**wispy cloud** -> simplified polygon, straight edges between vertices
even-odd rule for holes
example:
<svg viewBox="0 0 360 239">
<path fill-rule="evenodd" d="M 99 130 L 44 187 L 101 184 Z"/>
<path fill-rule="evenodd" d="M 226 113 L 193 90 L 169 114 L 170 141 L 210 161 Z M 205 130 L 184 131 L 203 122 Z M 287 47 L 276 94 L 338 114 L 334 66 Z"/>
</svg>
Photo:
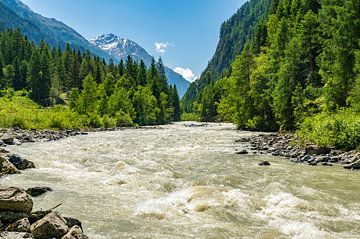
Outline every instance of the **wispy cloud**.
<svg viewBox="0 0 360 239">
<path fill-rule="evenodd" d="M 155 50 L 159 53 L 165 53 L 168 48 L 170 47 L 174 47 L 176 45 L 168 42 L 155 42 Z"/>
<path fill-rule="evenodd" d="M 187 68 L 186 68 L 177 67 L 173 70 L 177 73 L 181 75 L 187 80 L 191 82 L 196 81 L 194 80 L 198 79 L 198 76 L 197 76 L 193 73 L 191 69 Z"/>
</svg>

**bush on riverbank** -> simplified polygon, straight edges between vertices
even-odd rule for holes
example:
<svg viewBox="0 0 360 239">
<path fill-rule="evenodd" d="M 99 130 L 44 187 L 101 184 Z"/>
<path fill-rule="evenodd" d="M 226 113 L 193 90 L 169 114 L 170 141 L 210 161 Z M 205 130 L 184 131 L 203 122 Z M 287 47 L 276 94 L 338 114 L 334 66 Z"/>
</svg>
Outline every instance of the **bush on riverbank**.
<svg viewBox="0 0 360 239">
<path fill-rule="evenodd" d="M 302 143 L 308 143 L 315 144 L 320 146 L 333 147 L 351 150 L 352 149 L 356 149 L 360 144 L 360 113 L 354 111 L 350 109 L 344 109 L 334 113 L 328 113 L 324 112 L 311 117 L 305 119 L 297 133 Z"/>
</svg>

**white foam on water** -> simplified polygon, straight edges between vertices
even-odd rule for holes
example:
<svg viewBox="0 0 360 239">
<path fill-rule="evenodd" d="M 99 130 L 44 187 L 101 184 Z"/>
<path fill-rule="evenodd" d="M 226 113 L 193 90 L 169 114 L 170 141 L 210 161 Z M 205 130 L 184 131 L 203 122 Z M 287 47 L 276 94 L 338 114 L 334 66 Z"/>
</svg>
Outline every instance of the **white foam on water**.
<svg viewBox="0 0 360 239">
<path fill-rule="evenodd" d="M 268 222 L 270 227 L 278 228 L 282 233 L 294 239 L 314 239 L 329 238 L 329 234 L 323 230 L 318 227 L 314 218 L 317 214 L 316 212 L 305 212 L 301 209 L 308 207 L 309 202 L 299 198 L 290 193 L 286 192 L 280 192 L 275 194 L 271 194 L 264 198 L 266 205 L 257 216 Z"/>
</svg>

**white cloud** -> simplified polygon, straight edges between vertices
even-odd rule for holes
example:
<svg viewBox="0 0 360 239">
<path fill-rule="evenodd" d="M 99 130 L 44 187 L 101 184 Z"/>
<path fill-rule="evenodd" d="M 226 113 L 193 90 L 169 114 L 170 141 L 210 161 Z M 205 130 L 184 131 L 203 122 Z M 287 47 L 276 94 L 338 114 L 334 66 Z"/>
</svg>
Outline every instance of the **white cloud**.
<svg viewBox="0 0 360 239">
<path fill-rule="evenodd" d="M 167 42 L 155 42 L 155 50 L 159 53 L 165 53 L 167 49 L 167 48 L 172 47 L 176 46 L 175 45 L 171 43 Z"/>
<path fill-rule="evenodd" d="M 187 68 L 186 68 L 177 67 L 173 70 L 177 73 L 181 75 L 187 80 L 191 82 L 192 82 L 199 78 L 199 77 L 194 74 L 191 69 Z"/>
</svg>

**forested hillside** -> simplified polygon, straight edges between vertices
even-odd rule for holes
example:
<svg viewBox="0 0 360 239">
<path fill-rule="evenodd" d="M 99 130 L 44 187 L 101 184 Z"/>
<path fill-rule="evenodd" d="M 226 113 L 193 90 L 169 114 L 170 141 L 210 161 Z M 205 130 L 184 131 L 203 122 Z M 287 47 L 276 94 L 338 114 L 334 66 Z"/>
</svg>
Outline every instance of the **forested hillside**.
<svg viewBox="0 0 360 239">
<path fill-rule="evenodd" d="M 151 66 L 147 69 L 144 62 L 136 63 L 129 56 L 125 63 L 121 62 L 117 65 L 112 62 L 108 64 L 102 59 L 93 55 L 88 51 L 82 54 L 79 50 L 75 51 L 68 44 L 64 51 L 59 48 L 51 48 L 43 41 L 38 46 L 31 42 L 18 30 L 8 30 L 0 34 L 0 95 L 1 99 L 0 112 L 0 127 L 7 127 L 18 126 L 24 128 L 37 127 L 36 122 L 44 118 L 55 117 L 42 127 L 60 128 L 83 127 L 108 127 L 112 126 L 161 124 L 180 119 L 179 99 L 176 88 L 168 85 L 164 66 L 160 58 L 157 64 L 153 59 Z M 44 117 L 36 117 L 36 107 L 43 111 L 48 110 L 29 102 L 26 96 L 38 104 L 44 106 L 51 106 L 58 105 L 54 114 L 46 114 L 38 113 Z M 29 105 L 31 109 L 27 109 L 22 105 Z M 69 123 L 70 118 L 75 121 Z M 68 102 L 70 109 L 66 106 Z"/>
<path fill-rule="evenodd" d="M 353 148 L 359 145 L 360 141 L 359 129 L 360 109 L 360 0 L 352 0 L 279 0 L 272 3 L 271 11 L 265 23 L 258 22 L 256 29 L 263 29 L 257 32 L 253 36 L 249 35 L 242 51 L 231 64 L 231 74 L 216 82 L 211 81 L 197 96 L 196 109 L 202 120 L 218 120 L 235 122 L 240 128 L 255 130 L 290 130 L 301 129 L 298 133 L 301 139 L 308 142 L 314 142 L 319 144 Z"/>
<path fill-rule="evenodd" d="M 202 92 L 205 86 L 211 82 L 219 80 L 223 76 L 228 76 L 231 70 L 230 65 L 237 55 L 240 54 L 248 38 L 255 38 L 254 41 L 259 41 L 259 45 L 265 39 L 261 39 L 261 33 L 264 29 L 260 23 L 260 22 L 264 24 L 271 4 L 271 0 L 252 0 L 254 1 L 245 2 L 243 6 L 228 20 L 222 24 L 220 31 L 220 37 L 215 54 L 210 61 L 207 67 L 199 79 L 192 83 L 182 99 L 183 107 L 186 112 L 190 112 L 194 110 L 193 103 L 200 100 Z"/>
</svg>

